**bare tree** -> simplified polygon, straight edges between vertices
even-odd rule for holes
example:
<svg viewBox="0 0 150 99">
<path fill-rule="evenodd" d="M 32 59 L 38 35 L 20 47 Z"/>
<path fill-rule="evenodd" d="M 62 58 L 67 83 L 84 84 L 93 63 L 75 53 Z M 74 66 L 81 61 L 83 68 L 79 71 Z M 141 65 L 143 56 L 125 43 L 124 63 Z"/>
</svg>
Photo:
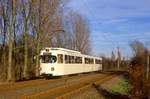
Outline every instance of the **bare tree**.
<svg viewBox="0 0 150 99">
<path fill-rule="evenodd" d="M 115 68 L 116 63 L 115 65 L 116 62 L 116 57 L 114 51 L 112 51 L 111 59 L 112 63 L 112 65 L 111 65 L 114 70 Z"/>
<path fill-rule="evenodd" d="M 4 79 L 6 78 L 6 51 L 7 53 L 6 48 L 6 35 L 8 27 L 8 4 L 7 6 L 8 2 L 9 1 L 5 1 L 1 0 L 0 2 L 0 6 L 1 10 L 0 11 L 1 15 L 0 13 L 1 19 L 1 24 L 0 22 L 1 26 L 0 24 L 1 30 L 2 35 L 3 33 L 3 40 L 2 53 L 3 53 L 2 56 L 2 69 L 1 67 L 2 72 L 1 72 Z"/>
<path fill-rule="evenodd" d="M 23 73 L 23 77 L 27 79 L 29 78 L 28 69 L 28 48 L 29 50 L 28 44 L 29 38 L 28 40 L 29 32 L 29 28 L 30 30 L 29 25 L 29 23 L 31 15 L 33 3 L 33 0 L 22 0 L 22 15 L 23 19 L 24 31 L 24 35 L 23 33 L 24 39 L 24 52 L 25 50 L 24 55 L 24 66 Z"/>
<path fill-rule="evenodd" d="M 144 44 L 139 41 L 133 41 L 130 45 L 133 50 L 134 57 L 135 56 L 142 56 L 146 54 L 147 50 L 147 49 L 144 45 Z"/>
<path fill-rule="evenodd" d="M 148 91 L 147 86 L 146 88 L 147 83 L 146 83 L 147 81 L 146 76 L 146 72 L 150 72 L 146 69 L 148 69 L 146 65 L 148 64 L 146 64 L 147 62 L 148 51 L 147 49 L 144 45 L 144 44 L 139 41 L 134 41 L 129 45 L 132 47 L 134 55 L 131 61 L 131 66 L 130 71 L 131 81 L 133 82 L 131 82 L 133 85 L 133 96 L 142 97 L 146 96 L 143 94 L 147 92 L 145 91 Z"/>
<path fill-rule="evenodd" d="M 118 54 L 117 61 L 117 68 L 119 71 L 120 67 L 121 59 L 121 55 L 119 47 L 117 47 L 118 52 L 116 53 Z"/>
<path fill-rule="evenodd" d="M 144 44 L 139 41 L 133 41 L 130 45 L 133 50 L 134 57 L 137 57 L 141 59 L 141 61 L 140 61 L 142 64 L 143 68 L 147 69 L 146 68 L 146 64 L 147 60 L 148 50 L 144 45 Z"/>
<path fill-rule="evenodd" d="M 7 74 L 8 72 L 7 78 L 8 76 L 7 80 L 9 81 L 12 81 L 13 80 L 12 77 L 12 58 L 13 44 L 13 25 L 15 21 L 16 17 L 16 4 L 17 0 L 13 0 L 11 1 L 12 7 L 12 16 L 10 17 L 12 17 L 11 21 L 9 25 L 9 50 L 8 63 L 8 71 Z"/>
<path fill-rule="evenodd" d="M 62 0 L 35 0 L 34 2 L 32 16 L 32 23 L 33 29 L 32 27 L 34 34 L 35 32 L 35 37 L 34 41 L 36 46 L 35 45 L 36 61 L 36 76 L 39 76 L 39 55 L 40 49 L 44 46 L 42 45 L 46 45 L 43 43 L 47 43 L 47 46 L 50 46 L 51 43 L 52 33 L 54 31 L 53 28 L 53 21 L 54 15 L 56 12 L 57 8 L 58 8 L 61 1 Z"/>
<path fill-rule="evenodd" d="M 89 54 L 91 49 L 90 46 L 90 39 L 89 41 L 90 34 L 90 30 L 88 26 L 88 24 L 84 17 L 79 14 L 76 12 L 71 11 L 69 14 L 69 18 L 68 18 L 70 23 L 69 24 L 70 29 L 68 28 L 70 30 L 65 30 L 70 32 L 71 40 L 72 38 L 72 42 L 71 46 L 72 44 L 72 49 L 77 50 L 83 52 L 81 53 Z"/>
</svg>

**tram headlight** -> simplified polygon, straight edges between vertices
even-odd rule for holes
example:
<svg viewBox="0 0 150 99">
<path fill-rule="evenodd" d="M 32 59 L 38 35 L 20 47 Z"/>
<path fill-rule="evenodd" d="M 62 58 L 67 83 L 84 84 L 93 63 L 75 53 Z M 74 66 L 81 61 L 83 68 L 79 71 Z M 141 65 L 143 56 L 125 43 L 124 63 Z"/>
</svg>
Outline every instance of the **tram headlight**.
<svg viewBox="0 0 150 99">
<path fill-rule="evenodd" d="M 54 67 L 51 67 L 51 71 L 54 71 Z"/>
</svg>

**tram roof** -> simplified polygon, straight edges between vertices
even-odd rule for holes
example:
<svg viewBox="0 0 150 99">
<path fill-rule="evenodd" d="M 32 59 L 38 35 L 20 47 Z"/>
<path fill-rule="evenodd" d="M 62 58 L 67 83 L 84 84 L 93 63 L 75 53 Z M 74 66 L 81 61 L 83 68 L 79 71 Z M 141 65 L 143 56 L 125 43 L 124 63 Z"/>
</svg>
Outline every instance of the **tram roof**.
<svg viewBox="0 0 150 99">
<path fill-rule="evenodd" d="M 51 47 L 46 47 L 41 50 L 46 50 L 47 49 L 53 51 L 64 51 L 73 53 L 77 53 L 87 57 L 97 58 L 101 58 L 99 57 L 88 55 L 82 54 L 81 52 L 77 51 L 64 48 Z"/>
<path fill-rule="evenodd" d="M 80 53 L 81 55 L 81 52 L 77 51 L 64 48 L 60 48 L 52 47 L 47 47 L 43 49 L 55 50 L 56 52 L 56 50 L 61 51 L 63 51 L 75 53 Z"/>
</svg>

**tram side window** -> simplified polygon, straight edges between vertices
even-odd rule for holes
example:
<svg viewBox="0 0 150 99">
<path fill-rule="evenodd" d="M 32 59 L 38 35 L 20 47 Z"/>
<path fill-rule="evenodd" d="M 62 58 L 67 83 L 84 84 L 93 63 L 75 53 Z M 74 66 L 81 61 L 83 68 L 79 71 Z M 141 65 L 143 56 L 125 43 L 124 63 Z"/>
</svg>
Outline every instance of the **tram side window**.
<svg viewBox="0 0 150 99">
<path fill-rule="evenodd" d="M 88 58 L 85 58 L 85 64 L 88 64 L 89 62 Z"/>
<path fill-rule="evenodd" d="M 101 64 L 102 63 L 101 60 L 95 59 L 95 63 L 97 64 Z"/>
<path fill-rule="evenodd" d="M 77 56 L 75 58 L 75 63 L 78 63 L 78 59 L 79 60 Z"/>
<path fill-rule="evenodd" d="M 71 56 L 69 56 L 69 63 L 73 62 L 71 60 Z"/>
<path fill-rule="evenodd" d="M 75 62 L 74 56 L 71 56 L 71 63 L 74 64 L 75 63 L 74 60 Z"/>
<path fill-rule="evenodd" d="M 69 63 L 69 56 L 67 55 L 65 55 L 65 63 Z"/>
<path fill-rule="evenodd" d="M 58 54 L 57 56 L 58 60 L 58 63 L 63 63 L 63 55 L 62 54 Z"/>
<path fill-rule="evenodd" d="M 71 63 L 71 56 L 69 55 L 65 55 L 65 63 L 67 64 Z"/>
<path fill-rule="evenodd" d="M 42 61 L 40 62 L 45 63 L 55 63 L 57 61 L 57 57 L 53 55 L 42 55 L 41 58 Z"/>
<path fill-rule="evenodd" d="M 85 58 L 85 64 L 94 64 L 94 60 L 91 58 Z"/>
<path fill-rule="evenodd" d="M 77 64 L 82 63 L 82 57 L 75 56 L 65 55 L 65 63 L 68 64 Z"/>
<path fill-rule="evenodd" d="M 90 64 L 94 64 L 94 60 L 92 58 Z"/>
<path fill-rule="evenodd" d="M 82 63 L 82 57 L 80 57 L 76 56 L 75 61 L 75 63 L 79 64 Z"/>
<path fill-rule="evenodd" d="M 82 63 L 82 57 L 79 57 L 79 63 Z"/>
</svg>

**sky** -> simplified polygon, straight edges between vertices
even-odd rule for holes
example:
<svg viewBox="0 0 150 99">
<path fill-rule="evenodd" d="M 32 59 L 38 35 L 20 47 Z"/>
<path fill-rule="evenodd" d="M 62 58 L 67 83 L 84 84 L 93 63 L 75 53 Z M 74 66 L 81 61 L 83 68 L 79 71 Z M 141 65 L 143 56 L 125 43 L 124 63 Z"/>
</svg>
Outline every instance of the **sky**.
<svg viewBox="0 0 150 99">
<path fill-rule="evenodd" d="M 112 51 L 117 51 L 118 46 L 122 54 L 122 56 L 128 57 L 132 56 L 132 51 L 129 45 L 131 41 L 138 40 L 142 42 L 147 46 L 150 48 L 150 0 L 70 0 L 70 1 L 67 7 L 76 11 L 82 15 L 88 20 L 91 31 L 91 35 L 90 39 L 91 41 L 92 53 L 96 55 L 100 55 L 111 56 Z"/>
</svg>

